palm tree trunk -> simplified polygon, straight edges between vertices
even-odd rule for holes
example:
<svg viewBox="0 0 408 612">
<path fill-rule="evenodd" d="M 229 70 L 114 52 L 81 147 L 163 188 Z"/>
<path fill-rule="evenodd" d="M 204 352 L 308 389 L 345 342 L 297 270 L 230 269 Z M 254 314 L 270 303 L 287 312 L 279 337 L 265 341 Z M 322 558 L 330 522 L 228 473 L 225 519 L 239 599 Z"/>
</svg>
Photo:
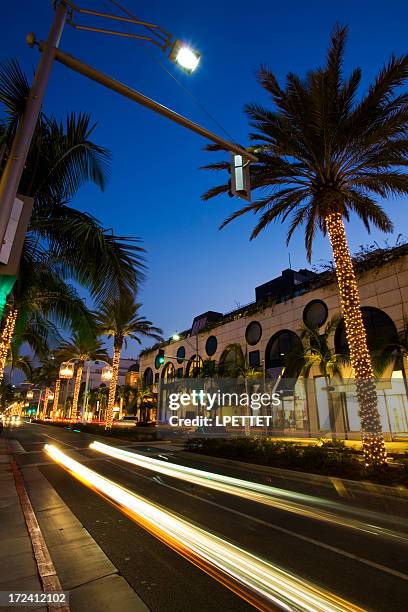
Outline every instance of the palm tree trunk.
<svg viewBox="0 0 408 612">
<path fill-rule="evenodd" d="M 71 413 L 71 419 L 76 421 L 78 414 L 78 401 L 81 381 L 82 377 L 83 367 L 83 363 L 79 363 L 78 366 L 75 381 L 73 396 L 73 401 Z"/>
<path fill-rule="evenodd" d="M 50 389 L 49 387 L 46 387 L 44 394 L 43 404 L 43 408 L 41 414 L 41 420 L 45 420 L 46 416 L 47 416 L 48 400 Z"/>
<path fill-rule="evenodd" d="M 3 380 L 6 363 L 8 355 L 10 349 L 11 341 L 13 337 L 16 320 L 18 313 L 17 309 L 12 308 L 8 314 L 6 320 L 4 327 L 1 333 L 0 346 L 0 382 Z"/>
<path fill-rule="evenodd" d="M 326 225 L 334 256 L 341 306 L 344 319 L 346 335 L 350 352 L 350 359 L 356 382 L 357 393 L 361 422 L 363 450 L 367 466 L 378 466 L 386 463 L 386 452 L 377 402 L 377 396 L 374 381 L 374 375 L 361 310 L 360 299 L 354 270 L 346 238 L 344 226 L 340 213 L 332 213 L 326 219 Z"/>
<path fill-rule="evenodd" d="M 107 410 L 106 425 L 106 429 L 111 429 L 113 422 L 113 413 L 118 376 L 120 359 L 121 347 L 116 347 L 115 345 L 112 366 L 112 377 L 110 382 L 108 404 Z"/>
<path fill-rule="evenodd" d="M 54 419 L 56 418 L 56 413 L 58 409 L 58 404 L 60 391 L 61 379 L 59 378 L 58 377 L 55 383 L 54 396 L 53 406 L 52 409 L 51 418 Z"/>
</svg>

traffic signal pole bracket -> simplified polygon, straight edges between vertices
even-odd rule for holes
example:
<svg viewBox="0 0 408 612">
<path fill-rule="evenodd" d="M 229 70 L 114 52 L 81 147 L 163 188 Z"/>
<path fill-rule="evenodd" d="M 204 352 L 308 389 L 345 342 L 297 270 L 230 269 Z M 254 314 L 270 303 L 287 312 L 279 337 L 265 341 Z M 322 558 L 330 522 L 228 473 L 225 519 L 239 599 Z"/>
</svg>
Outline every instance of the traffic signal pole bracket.
<svg viewBox="0 0 408 612">
<path fill-rule="evenodd" d="M 241 156 L 246 160 L 254 162 L 258 161 L 257 157 L 240 146 L 224 139 L 207 129 L 163 105 L 109 76 L 82 62 L 78 59 L 56 47 L 54 56 L 55 60 L 76 72 L 133 101 L 161 115 L 166 117 L 172 121 L 210 140 L 226 150 Z M 39 46 L 40 51 L 45 50 L 45 43 L 40 41 Z"/>
</svg>

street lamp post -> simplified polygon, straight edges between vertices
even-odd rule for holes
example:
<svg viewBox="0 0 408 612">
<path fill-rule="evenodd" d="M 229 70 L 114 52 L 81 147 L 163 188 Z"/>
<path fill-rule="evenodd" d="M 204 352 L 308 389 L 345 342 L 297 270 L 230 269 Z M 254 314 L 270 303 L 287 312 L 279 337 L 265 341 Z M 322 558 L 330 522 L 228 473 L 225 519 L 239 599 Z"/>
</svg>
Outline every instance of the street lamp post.
<svg viewBox="0 0 408 612">
<path fill-rule="evenodd" d="M 86 65 L 75 58 L 60 51 L 58 47 L 65 22 L 77 29 L 130 38 L 151 42 L 165 52 L 170 49 L 169 58 L 189 73 L 197 69 L 201 55 L 178 39 L 174 40 L 172 35 L 156 24 L 141 21 L 117 3 L 120 8 L 129 16 L 127 17 L 81 8 L 69 0 L 61 0 L 56 3 L 56 14 L 47 41 L 38 44 L 42 54 L 29 95 L 23 116 L 18 126 L 7 162 L 0 181 L 0 248 L 3 243 L 10 216 L 42 104 L 53 63 L 55 59 L 78 72 L 127 97 L 161 114 L 234 153 L 243 160 L 243 164 L 246 168 L 250 161 L 257 161 L 256 156 L 234 143 L 227 141 L 199 125 L 143 95 Z M 76 14 L 91 16 L 144 27 L 152 34 L 149 36 L 79 24 L 73 20 Z M 237 190 L 235 194 L 249 200 L 249 185 L 247 190 Z M 36 44 L 35 35 L 31 33 L 27 37 L 27 42 L 32 46 Z M 9 292 L 12 286 L 7 285 Z"/>
<path fill-rule="evenodd" d="M 101 381 L 104 382 L 110 381 L 112 377 L 111 371 L 112 369 L 109 363 L 103 360 L 100 359 L 96 360 L 89 360 L 87 363 L 87 371 L 85 384 L 84 397 L 85 397 L 83 414 L 87 413 L 88 409 L 89 393 L 89 388 L 90 372 L 91 364 L 95 364 L 104 363 L 105 365 L 101 372 Z M 109 370 L 110 372 L 110 378 L 109 375 Z"/>
<path fill-rule="evenodd" d="M 28 98 L 23 116 L 16 132 L 8 159 L 0 180 L 0 245 L 3 244 L 8 223 L 30 146 L 39 115 L 55 55 L 63 29 L 66 17 L 67 7 L 65 3 L 61 1 L 58 5 L 53 23 L 38 66 Z"/>
<path fill-rule="evenodd" d="M 109 378 L 109 371 L 111 372 L 111 367 L 109 363 L 103 360 L 100 359 L 96 360 L 86 360 L 87 368 L 84 394 L 83 417 L 84 417 L 87 410 L 88 404 L 89 383 L 90 377 L 90 369 L 92 364 L 97 364 L 102 363 L 106 366 L 102 369 L 101 376 L 101 380 L 104 382 L 111 380 L 111 374 Z M 61 363 L 59 373 L 59 378 L 68 380 L 73 378 L 74 374 L 75 362 L 80 361 L 76 358 L 72 358 L 69 360 Z"/>
</svg>

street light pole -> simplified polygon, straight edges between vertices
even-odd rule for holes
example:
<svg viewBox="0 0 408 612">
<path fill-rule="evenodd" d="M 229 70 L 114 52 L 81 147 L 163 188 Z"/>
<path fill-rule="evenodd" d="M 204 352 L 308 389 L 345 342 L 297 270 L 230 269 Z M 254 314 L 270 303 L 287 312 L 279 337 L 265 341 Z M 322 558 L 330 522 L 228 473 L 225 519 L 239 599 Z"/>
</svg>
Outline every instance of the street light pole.
<svg viewBox="0 0 408 612">
<path fill-rule="evenodd" d="M 0 182 L 0 248 L 3 243 L 13 205 L 18 189 L 37 122 L 50 74 L 55 55 L 55 50 L 58 45 L 63 29 L 68 8 L 63 0 L 58 5 L 53 23 L 33 81 L 23 116 L 19 124 L 5 168 L 2 174 Z"/>
</svg>

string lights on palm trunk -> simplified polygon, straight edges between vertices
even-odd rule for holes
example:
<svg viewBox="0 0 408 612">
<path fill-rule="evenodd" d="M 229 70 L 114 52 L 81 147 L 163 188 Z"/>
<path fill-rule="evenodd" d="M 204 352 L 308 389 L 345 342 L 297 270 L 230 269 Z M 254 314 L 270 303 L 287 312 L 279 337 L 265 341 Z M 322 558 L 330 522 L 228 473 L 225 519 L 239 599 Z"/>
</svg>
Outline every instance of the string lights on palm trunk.
<svg viewBox="0 0 408 612">
<path fill-rule="evenodd" d="M 332 213 L 326 219 L 326 225 L 332 247 L 338 281 L 340 298 L 350 355 L 350 359 L 356 383 L 356 389 L 361 421 L 363 449 L 365 460 L 367 466 L 382 465 L 386 462 L 386 452 L 377 401 L 377 397 L 370 354 L 368 349 L 366 332 L 362 316 L 359 294 L 354 270 L 346 239 L 344 225 L 340 213 Z"/>
</svg>

